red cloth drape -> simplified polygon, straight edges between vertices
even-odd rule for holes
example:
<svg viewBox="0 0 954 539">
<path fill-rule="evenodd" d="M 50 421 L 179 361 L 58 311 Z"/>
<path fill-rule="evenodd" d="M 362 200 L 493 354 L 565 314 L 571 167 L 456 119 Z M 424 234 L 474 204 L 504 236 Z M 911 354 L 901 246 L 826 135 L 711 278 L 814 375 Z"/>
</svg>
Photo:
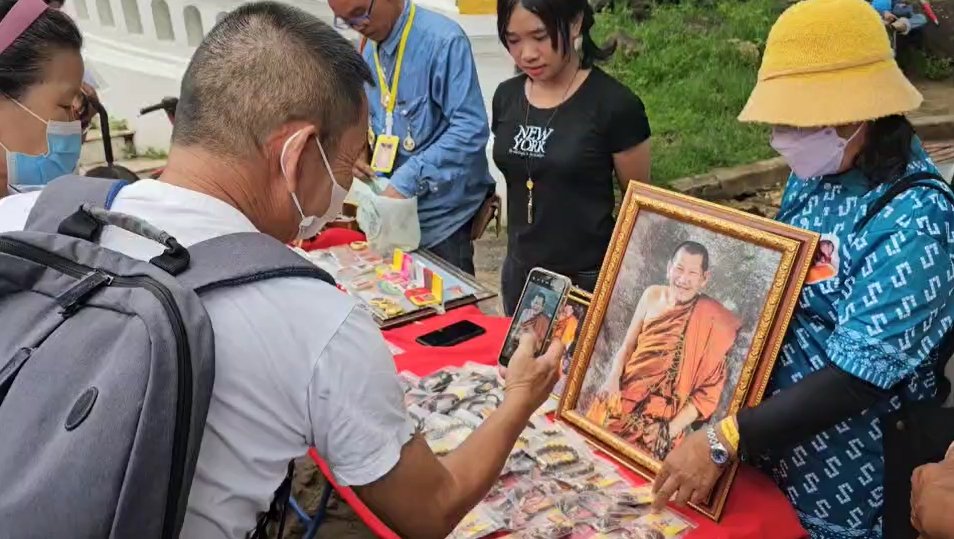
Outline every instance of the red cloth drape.
<svg viewBox="0 0 954 539">
<path fill-rule="evenodd" d="M 407 370 L 419 375 L 425 375 L 444 367 L 472 362 L 495 364 L 509 325 L 509 319 L 484 315 L 475 307 L 463 307 L 441 316 L 430 318 L 384 332 L 386 339 L 404 352 L 394 357 L 398 371 Z M 689 509 L 679 511 L 699 526 L 686 537 L 692 539 L 799 539 L 807 537 L 787 499 L 771 480 L 753 468 L 742 465 L 728 498 L 721 521 L 717 524 Z M 417 337 L 460 320 L 470 320 L 486 329 L 486 334 L 451 348 L 432 348 L 421 346 L 414 341 Z M 380 537 L 390 539 L 399 537 L 380 521 L 358 498 L 351 489 L 334 485 L 340 497 L 351 506 L 370 529 Z M 309 453 L 329 480 L 334 484 L 328 468 L 313 449 Z M 644 479 L 628 470 L 620 468 L 620 473 L 636 484 L 646 483 Z"/>
</svg>

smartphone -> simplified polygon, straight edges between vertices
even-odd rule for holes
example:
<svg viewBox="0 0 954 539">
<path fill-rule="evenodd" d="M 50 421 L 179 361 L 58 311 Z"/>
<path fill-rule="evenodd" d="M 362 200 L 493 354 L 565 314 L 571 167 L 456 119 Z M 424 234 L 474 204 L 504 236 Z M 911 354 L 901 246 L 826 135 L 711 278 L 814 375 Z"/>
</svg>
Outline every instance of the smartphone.
<svg viewBox="0 0 954 539">
<path fill-rule="evenodd" d="M 463 320 L 454 323 L 442 328 L 428 333 L 417 338 L 415 341 L 424 346 L 441 347 L 448 347 L 456 345 L 484 334 L 486 330 L 475 323 L 468 320 Z"/>
<path fill-rule="evenodd" d="M 529 274 L 515 312 L 498 360 L 501 365 L 507 366 L 518 346 L 522 332 L 531 331 L 536 335 L 539 348 L 535 353 L 540 353 L 549 343 L 556 316 L 564 304 L 571 286 L 570 278 L 539 268 L 533 268 Z"/>
</svg>

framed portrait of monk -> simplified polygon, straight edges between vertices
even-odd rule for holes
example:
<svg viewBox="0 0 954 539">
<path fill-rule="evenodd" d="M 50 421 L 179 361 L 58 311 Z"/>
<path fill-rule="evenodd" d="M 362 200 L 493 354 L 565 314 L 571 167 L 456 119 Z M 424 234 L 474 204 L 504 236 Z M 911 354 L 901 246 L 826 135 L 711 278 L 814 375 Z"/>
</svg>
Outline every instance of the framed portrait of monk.
<svg viewBox="0 0 954 539">
<path fill-rule="evenodd" d="M 804 282 L 816 256 L 817 234 L 651 186 L 633 182 L 627 190 L 593 298 L 590 303 L 558 410 L 559 416 L 612 457 L 651 480 L 669 452 L 690 433 L 760 401 Z M 713 519 L 719 518 L 737 469 L 734 464 L 723 476 L 706 503 L 694 508 Z"/>
</svg>

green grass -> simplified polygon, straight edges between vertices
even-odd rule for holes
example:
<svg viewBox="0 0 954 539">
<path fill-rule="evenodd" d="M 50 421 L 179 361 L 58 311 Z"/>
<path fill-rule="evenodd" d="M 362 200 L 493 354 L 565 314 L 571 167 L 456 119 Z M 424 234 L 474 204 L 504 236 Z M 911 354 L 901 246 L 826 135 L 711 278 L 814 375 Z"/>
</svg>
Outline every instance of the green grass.
<svg viewBox="0 0 954 539">
<path fill-rule="evenodd" d="M 755 83 L 763 45 L 769 29 L 784 7 L 779 0 L 683 0 L 682 4 L 660 4 L 655 7 L 650 19 L 641 23 L 635 23 L 626 11 L 598 14 L 595 36 L 599 42 L 615 35 L 623 35 L 617 53 L 602 67 L 637 93 L 645 104 L 653 132 L 653 182 L 664 186 L 675 179 L 708 171 L 714 168 L 742 164 L 770 157 L 774 154 L 768 144 L 768 128 L 743 124 L 736 119 Z"/>
<path fill-rule="evenodd" d="M 908 49 L 899 57 L 899 61 L 903 67 L 909 71 L 911 75 L 933 81 L 943 81 L 948 79 L 954 77 L 954 59 L 932 55 L 920 49 Z"/>
<path fill-rule="evenodd" d="M 168 152 L 163 149 L 151 147 L 148 147 L 138 153 L 137 157 L 148 159 L 160 160 L 168 158 Z"/>
</svg>

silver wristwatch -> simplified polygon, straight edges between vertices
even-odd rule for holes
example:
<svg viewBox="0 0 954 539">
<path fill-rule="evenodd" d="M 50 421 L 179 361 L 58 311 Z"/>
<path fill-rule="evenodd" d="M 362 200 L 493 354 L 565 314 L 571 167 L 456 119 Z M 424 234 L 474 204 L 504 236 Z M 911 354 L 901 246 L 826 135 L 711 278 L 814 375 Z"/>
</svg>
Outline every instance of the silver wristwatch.
<svg viewBox="0 0 954 539">
<path fill-rule="evenodd" d="M 719 467 L 725 466 L 729 462 L 730 455 L 724 444 L 719 439 L 713 426 L 708 427 L 706 432 L 710 450 L 710 458 Z"/>
</svg>

